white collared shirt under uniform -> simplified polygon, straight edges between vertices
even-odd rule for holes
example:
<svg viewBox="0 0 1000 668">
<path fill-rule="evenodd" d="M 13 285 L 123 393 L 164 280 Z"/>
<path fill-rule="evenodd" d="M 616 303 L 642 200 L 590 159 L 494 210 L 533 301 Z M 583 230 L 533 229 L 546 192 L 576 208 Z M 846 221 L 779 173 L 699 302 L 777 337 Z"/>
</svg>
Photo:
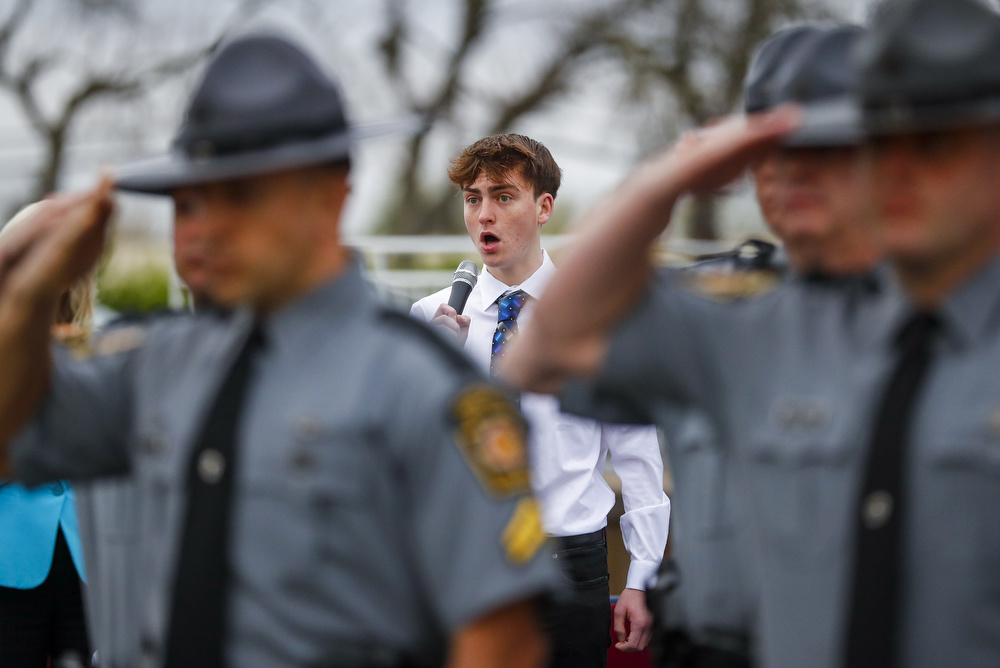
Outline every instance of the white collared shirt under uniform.
<svg viewBox="0 0 1000 668">
<path fill-rule="evenodd" d="M 557 398 L 547 395 L 524 393 L 521 398 L 521 407 L 531 426 L 531 460 L 534 491 L 542 506 L 545 528 L 552 536 L 573 536 L 597 531 L 607 525 L 607 516 L 615 503 L 615 494 L 603 477 L 604 463 L 610 451 L 613 469 L 621 481 L 625 512 L 621 519 L 622 536 L 631 560 L 626 584 L 627 588 L 642 589 L 658 567 L 666 544 L 670 511 L 669 500 L 663 490 L 663 467 L 655 428 L 605 424 L 559 412 Z M 465 350 L 482 369 L 490 368 L 491 343 L 497 324 L 498 298 L 506 292 L 521 288 L 529 297 L 517 319 L 519 331 L 529 326 L 539 298 L 557 270 L 546 252 L 540 268 L 519 286 L 508 286 L 484 270 L 470 295 L 463 313 L 471 319 Z M 450 287 L 415 302 L 410 314 L 429 322 L 439 305 L 448 301 Z"/>
</svg>

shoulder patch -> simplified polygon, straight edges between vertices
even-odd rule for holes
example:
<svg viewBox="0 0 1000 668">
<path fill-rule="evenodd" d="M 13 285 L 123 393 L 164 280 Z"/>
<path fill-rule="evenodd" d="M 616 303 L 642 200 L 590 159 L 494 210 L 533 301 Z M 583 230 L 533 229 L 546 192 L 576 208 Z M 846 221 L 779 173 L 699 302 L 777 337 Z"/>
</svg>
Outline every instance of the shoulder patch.
<svg viewBox="0 0 1000 668">
<path fill-rule="evenodd" d="M 718 301 L 725 302 L 767 294 L 776 288 L 780 281 L 779 273 L 769 270 L 754 270 L 735 272 L 694 272 L 686 273 L 684 283 L 687 288 L 704 297 Z"/>
<path fill-rule="evenodd" d="M 778 249 L 771 243 L 755 239 L 748 239 L 733 250 L 700 257 L 699 261 L 680 270 L 687 288 L 703 297 L 724 302 L 766 294 L 776 288 L 784 271 L 784 262 L 778 259 Z"/>
<path fill-rule="evenodd" d="M 527 444 L 527 423 L 513 403 L 501 390 L 485 383 L 465 387 L 455 398 L 452 408 L 452 415 L 456 425 L 456 440 L 464 457 L 485 490 L 497 497 L 507 497 L 524 494 L 530 491 Z"/>
</svg>

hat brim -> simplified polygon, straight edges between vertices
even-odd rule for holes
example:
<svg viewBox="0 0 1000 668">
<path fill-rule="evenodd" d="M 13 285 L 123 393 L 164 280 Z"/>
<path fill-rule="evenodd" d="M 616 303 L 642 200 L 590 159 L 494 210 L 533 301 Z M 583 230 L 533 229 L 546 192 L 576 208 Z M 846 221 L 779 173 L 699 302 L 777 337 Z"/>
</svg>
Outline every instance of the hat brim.
<svg viewBox="0 0 1000 668">
<path fill-rule="evenodd" d="M 853 97 L 846 96 L 835 99 L 802 104 L 802 124 L 796 130 L 785 136 L 782 143 L 786 148 L 813 148 L 857 146 L 864 141 L 865 135 L 859 107 Z"/>
<path fill-rule="evenodd" d="M 920 133 L 953 130 L 965 127 L 973 127 L 1000 124 L 1000 97 L 990 99 L 944 104 L 903 106 L 903 105 L 878 108 L 866 108 L 863 112 L 863 126 L 866 134 L 871 137 L 881 137 L 899 134 Z"/>
<path fill-rule="evenodd" d="M 177 188 L 258 175 L 279 171 L 340 161 L 348 158 L 356 142 L 381 136 L 412 134 L 420 126 L 417 118 L 407 118 L 401 120 L 353 127 L 344 132 L 313 139 L 295 141 L 264 149 L 204 157 L 192 157 L 178 151 L 160 157 L 138 161 L 124 165 L 116 171 L 115 186 L 119 190 L 149 194 L 168 195 Z"/>
</svg>

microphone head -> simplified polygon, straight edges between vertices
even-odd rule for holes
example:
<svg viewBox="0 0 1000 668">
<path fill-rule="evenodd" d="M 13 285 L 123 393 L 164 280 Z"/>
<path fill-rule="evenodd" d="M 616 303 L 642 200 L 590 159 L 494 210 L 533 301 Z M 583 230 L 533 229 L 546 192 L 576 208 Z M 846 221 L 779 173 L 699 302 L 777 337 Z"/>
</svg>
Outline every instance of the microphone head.
<svg viewBox="0 0 1000 668">
<path fill-rule="evenodd" d="M 470 288 L 475 286 L 478 280 L 479 266 L 474 261 L 468 260 L 464 260 L 459 264 L 454 276 L 454 281 L 468 284 Z"/>
</svg>

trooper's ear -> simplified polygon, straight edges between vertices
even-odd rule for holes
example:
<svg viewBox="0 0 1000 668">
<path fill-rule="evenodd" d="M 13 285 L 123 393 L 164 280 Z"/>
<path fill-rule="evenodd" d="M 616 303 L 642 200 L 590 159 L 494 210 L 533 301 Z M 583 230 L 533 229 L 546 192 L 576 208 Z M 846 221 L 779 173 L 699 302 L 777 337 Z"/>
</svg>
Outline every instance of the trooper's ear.
<svg viewBox="0 0 1000 668">
<path fill-rule="evenodd" d="M 339 214 L 351 189 L 349 178 L 349 167 L 347 163 L 330 163 L 306 169 L 303 174 L 303 179 L 310 188 L 314 188 L 324 207 L 331 213 Z"/>
</svg>

